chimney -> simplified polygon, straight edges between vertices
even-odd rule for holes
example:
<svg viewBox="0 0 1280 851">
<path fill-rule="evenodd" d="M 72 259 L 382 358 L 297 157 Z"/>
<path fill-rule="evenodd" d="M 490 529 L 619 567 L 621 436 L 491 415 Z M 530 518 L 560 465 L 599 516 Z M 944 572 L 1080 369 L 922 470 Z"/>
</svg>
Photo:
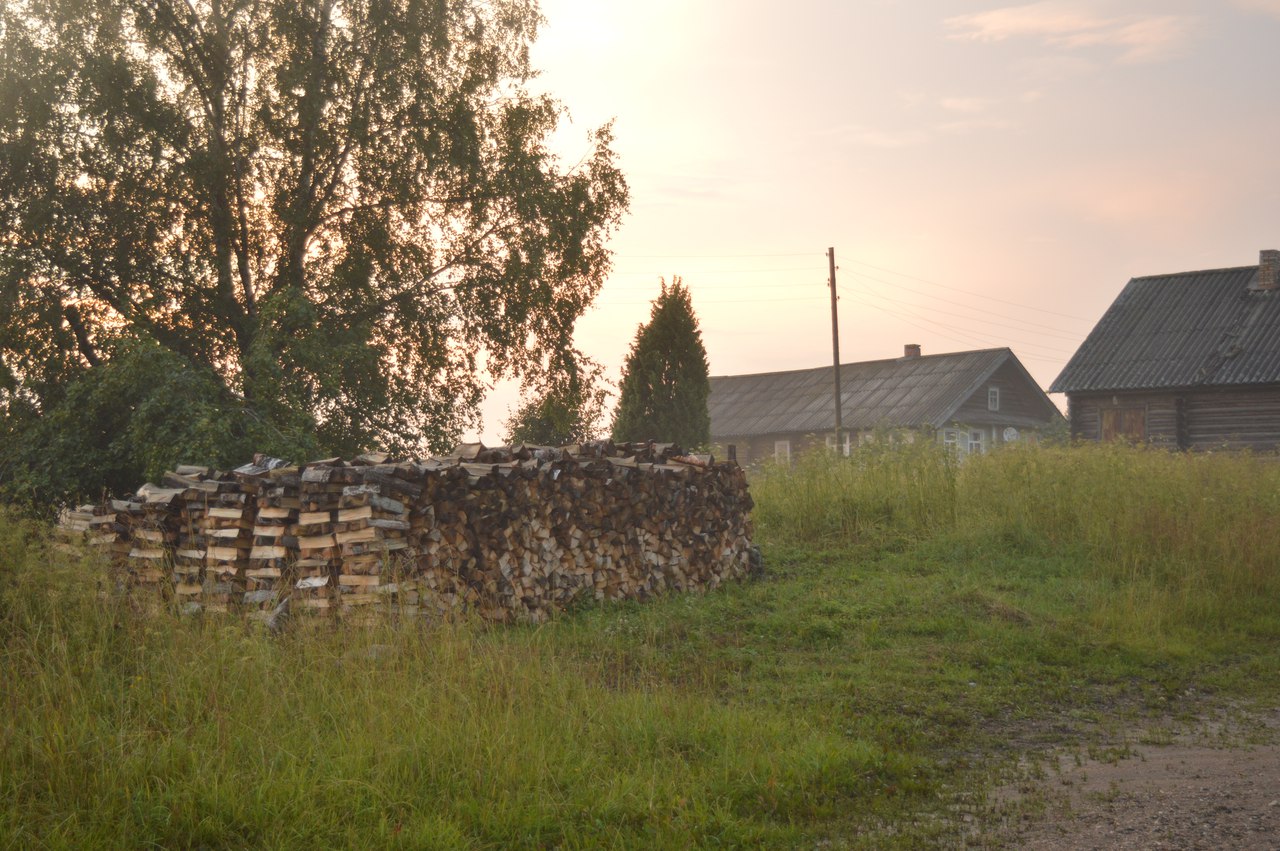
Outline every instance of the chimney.
<svg viewBox="0 0 1280 851">
<path fill-rule="evenodd" d="M 1276 290 L 1280 285 L 1280 250 L 1261 250 L 1260 255 L 1259 270 L 1257 279 L 1253 289 L 1263 291 Z"/>
<path fill-rule="evenodd" d="M 917 358 L 921 357 L 921 348 L 920 344 L 905 344 L 903 358 Z"/>
</svg>

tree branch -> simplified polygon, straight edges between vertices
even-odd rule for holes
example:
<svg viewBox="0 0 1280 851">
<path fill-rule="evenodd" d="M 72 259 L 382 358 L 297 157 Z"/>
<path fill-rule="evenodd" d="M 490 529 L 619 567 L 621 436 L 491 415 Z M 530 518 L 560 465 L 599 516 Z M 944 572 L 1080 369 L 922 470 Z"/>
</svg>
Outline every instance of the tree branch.
<svg viewBox="0 0 1280 851">
<path fill-rule="evenodd" d="M 78 350 L 91 367 L 98 367 L 101 362 L 100 358 L 90 339 L 78 309 L 73 305 L 63 305 L 63 311 L 64 317 L 76 340 Z"/>
</svg>

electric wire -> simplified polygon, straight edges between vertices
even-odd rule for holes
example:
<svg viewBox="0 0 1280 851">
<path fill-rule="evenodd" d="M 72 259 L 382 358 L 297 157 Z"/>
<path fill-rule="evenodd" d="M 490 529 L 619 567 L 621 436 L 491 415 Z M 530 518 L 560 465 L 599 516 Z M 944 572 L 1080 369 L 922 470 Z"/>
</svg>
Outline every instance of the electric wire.
<svg viewBox="0 0 1280 851">
<path fill-rule="evenodd" d="M 948 309 L 948 316 L 963 320 L 1021 333 L 1031 333 L 1043 337 L 1050 337 L 1077 346 L 1083 335 L 1066 334 L 1053 330 L 1049 330 L 1044 326 L 1037 326 L 1032 328 L 1020 327 L 992 319 L 955 312 L 955 307 Z M 890 297 L 883 294 L 868 290 L 851 290 L 840 284 L 840 290 L 851 295 L 871 296 L 907 308 L 916 307 L 912 303 Z M 1003 317 L 1008 319 L 1012 317 Z"/>
<path fill-rule="evenodd" d="M 950 290 L 996 301 L 1025 309 L 1085 322 L 1094 322 L 1091 319 L 1053 311 L 1003 299 L 944 284 L 854 259 L 850 260 L 846 259 L 840 262 L 850 262 L 880 271 Z"/>
<path fill-rule="evenodd" d="M 1049 349 L 1019 340 L 1004 338 L 1003 342 L 990 336 L 944 325 L 938 321 L 912 314 L 894 310 L 862 299 L 854 295 L 854 300 L 863 305 L 890 315 L 911 326 L 924 331 L 964 345 L 985 348 L 1000 347 L 1012 343 L 1017 345 L 1020 351 L 1029 352 L 1041 361 L 1062 362 L 1070 357 L 1070 353 Z M 942 328 L 924 326 L 921 322 Z"/>
</svg>

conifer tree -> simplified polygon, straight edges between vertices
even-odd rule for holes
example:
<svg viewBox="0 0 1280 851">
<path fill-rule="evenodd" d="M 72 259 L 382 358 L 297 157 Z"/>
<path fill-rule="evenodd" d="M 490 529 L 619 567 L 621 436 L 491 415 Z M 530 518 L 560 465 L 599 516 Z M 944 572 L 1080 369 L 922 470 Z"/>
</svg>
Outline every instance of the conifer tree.
<svg viewBox="0 0 1280 851">
<path fill-rule="evenodd" d="M 661 292 L 653 304 L 649 322 L 640 326 L 623 369 L 619 403 L 613 423 L 613 439 L 620 441 L 654 440 L 677 443 L 687 449 L 705 446 L 710 443 L 710 422 L 708 403 L 710 390 L 708 361 L 689 292 L 678 276 L 669 285 L 663 280 Z"/>
</svg>

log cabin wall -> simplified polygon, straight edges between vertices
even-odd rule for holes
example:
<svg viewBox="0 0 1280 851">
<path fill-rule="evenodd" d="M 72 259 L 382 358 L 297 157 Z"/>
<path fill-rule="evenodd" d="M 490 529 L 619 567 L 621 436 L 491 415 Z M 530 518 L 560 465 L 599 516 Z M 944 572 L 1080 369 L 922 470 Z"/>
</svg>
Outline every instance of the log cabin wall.
<svg viewBox="0 0 1280 851">
<path fill-rule="evenodd" d="M 1126 439 L 1172 449 L 1185 448 L 1185 434 L 1181 425 L 1181 395 L 1169 393 L 1122 393 L 1118 394 L 1072 394 L 1069 398 L 1069 415 L 1072 438 L 1092 441 Z"/>
<path fill-rule="evenodd" d="M 1202 451 L 1222 449 L 1244 449 L 1266 452 L 1280 448 L 1280 385 L 1231 389 L 1191 389 L 1178 392 L 1130 392 L 1091 394 L 1069 394 L 1071 432 L 1074 438 L 1093 441 L 1128 437 L 1162 448 Z M 1107 425 L 1117 423 L 1134 422 L 1139 414 L 1143 421 L 1141 436 L 1118 434 Z"/>
<path fill-rule="evenodd" d="M 1229 390 L 1205 391 L 1186 395 L 1185 412 L 1188 448 L 1195 450 L 1238 449 L 1266 452 L 1280 449 L 1280 386 Z"/>
</svg>

